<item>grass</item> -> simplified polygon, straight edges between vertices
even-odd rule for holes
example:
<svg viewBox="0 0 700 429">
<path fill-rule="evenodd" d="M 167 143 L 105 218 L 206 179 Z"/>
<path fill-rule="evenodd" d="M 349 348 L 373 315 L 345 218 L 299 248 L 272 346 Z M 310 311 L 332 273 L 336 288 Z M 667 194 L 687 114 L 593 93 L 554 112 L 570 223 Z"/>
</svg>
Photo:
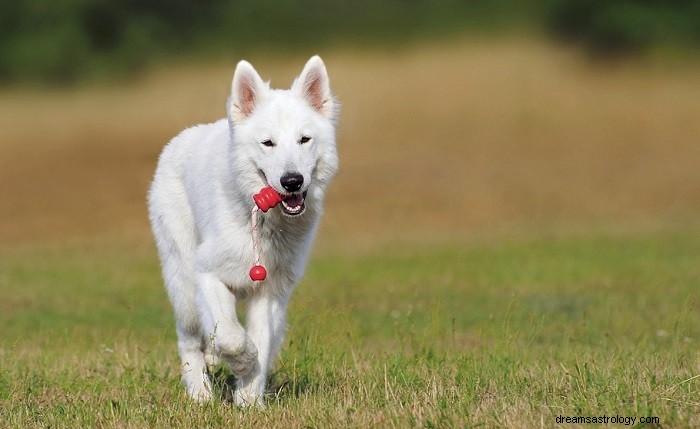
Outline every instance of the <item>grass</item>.
<svg viewBox="0 0 700 429">
<path fill-rule="evenodd" d="M 658 416 L 663 427 L 700 425 L 700 351 L 700 314 L 696 310 L 700 280 L 700 234 L 666 233 L 638 236 L 591 236 L 587 237 L 375 249 L 357 254 L 317 254 L 291 305 L 289 338 L 270 382 L 266 411 L 243 411 L 223 401 L 200 407 L 187 401 L 180 386 L 173 323 L 152 247 L 106 244 L 56 249 L 35 247 L 4 252 L 0 265 L 2 277 L 0 420 L 8 427 L 183 427 L 236 425 L 274 427 L 358 427 L 553 426 L 555 416 Z M 225 396 L 233 381 L 224 367 L 214 370 L 219 391 Z"/>
<path fill-rule="evenodd" d="M 322 54 L 343 107 L 339 131 L 341 173 L 331 187 L 313 261 L 292 302 L 288 340 L 271 379 L 266 411 L 243 411 L 224 401 L 199 407 L 186 400 L 179 379 L 174 323 L 148 230 L 144 196 L 162 145 L 184 127 L 221 118 L 235 62 L 163 64 L 129 85 L 60 91 L 7 89 L 0 92 L 0 348 L 0 427 L 191 427 L 200 426 L 327 427 L 489 427 L 556 426 L 555 416 L 658 416 L 663 427 L 700 427 L 700 243 L 700 121 L 700 81 L 694 64 L 626 63 L 593 66 L 572 52 L 537 41 L 506 39 L 406 46 L 396 52 L 340 50 Z M 275 87 L 288 84 L 309 56 L 297 53 L 249 58 Z M 213 369 L 222 397 L 229 395 L 232 379 L 224 368 Z"/>
</svg>

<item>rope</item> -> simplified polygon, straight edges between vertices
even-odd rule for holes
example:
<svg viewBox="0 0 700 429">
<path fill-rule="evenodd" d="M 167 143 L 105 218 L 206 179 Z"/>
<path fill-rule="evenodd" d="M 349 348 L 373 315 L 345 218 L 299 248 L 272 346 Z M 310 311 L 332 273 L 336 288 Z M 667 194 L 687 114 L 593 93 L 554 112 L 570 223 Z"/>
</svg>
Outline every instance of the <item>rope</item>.
<svg viewBox="0 0 700 429">
<path fill-rule="evenodd" d="M 257 205 L 254 205 L 251 215 L 252 227 L 253 250 L 254 254 L 255 261 L 255 265 L 260 265 L 260 245 L 258 233 L 257 219 L 258 209 Z"/>
</svg>

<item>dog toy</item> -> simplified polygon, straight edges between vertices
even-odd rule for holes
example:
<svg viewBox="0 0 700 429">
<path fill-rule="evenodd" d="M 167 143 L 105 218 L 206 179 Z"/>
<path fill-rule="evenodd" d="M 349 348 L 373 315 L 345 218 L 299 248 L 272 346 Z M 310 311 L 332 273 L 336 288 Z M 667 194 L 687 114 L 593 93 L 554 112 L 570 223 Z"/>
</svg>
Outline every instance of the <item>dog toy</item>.
<svg viewBox="0 0 700 429">
<path fill-rule="evenodd" d="M 278 192 L 273 188 L 270 185 L 261 189 L 258 193 L 253 195 L 253 198 L 258 208 L 264 213 L 281 202 L 282 198 Z"/>
<path fill-rule="evenodd" d="M 283 200 L 281 196 L 271 185 L 263 188 L 257 193 L 252 196 L 255 203 L 251 215 L 252 230 L 253 248 L 255 260 L 254 266 L 250 269 L 249 274 L 252 281 L 261 281 L 265 280 L 267 273 L 266 269 L 260 263 L 260 246 L 258 234 L 257 217 L 258 209 L 264 213 L 278 204 Z"/>
</svg>

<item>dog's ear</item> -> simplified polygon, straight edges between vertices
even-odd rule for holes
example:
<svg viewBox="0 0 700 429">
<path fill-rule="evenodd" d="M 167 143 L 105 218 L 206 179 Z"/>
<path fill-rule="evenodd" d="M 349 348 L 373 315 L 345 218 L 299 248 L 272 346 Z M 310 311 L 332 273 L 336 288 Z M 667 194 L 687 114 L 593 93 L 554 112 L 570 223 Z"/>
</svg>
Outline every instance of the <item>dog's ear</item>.
<svg viewBox="0 0 700 429">
<path fill-rule="evenodd" d="M 256 105 L 269 89 L 266 83 L 265 84 L 257 72 L 249 62 L 243 60 L 238 63 L 233 77 L 229 105 L 229 114 L 234 124 L 238 124 L 251 115 Z"/>
<path fill-rule="evenodd" d="M 329 80 L 325 65 L 320 57 L 316 55 L 310 58 L 304 67 L 302 72 L 292 85 L 292 91 L 304 98 L 316 110 L 331 120 L 335 120 L 337 115 L 337 104 L 330 91 Z"/>
</svg>

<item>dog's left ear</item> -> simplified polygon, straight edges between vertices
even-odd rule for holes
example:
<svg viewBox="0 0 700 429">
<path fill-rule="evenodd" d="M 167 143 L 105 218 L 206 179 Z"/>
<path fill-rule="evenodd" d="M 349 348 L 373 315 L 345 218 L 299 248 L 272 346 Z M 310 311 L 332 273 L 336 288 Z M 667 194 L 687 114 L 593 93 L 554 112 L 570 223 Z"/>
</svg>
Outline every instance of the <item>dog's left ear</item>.
<svg viewBox="0 0 700 429">
<path fill-rule="evenodd" d="M 316 55 L 310 58 L 304 67 L 302 72 L 292 85 L 292 91 L 302 97 L 316 110 L 331 120 L 336 120 L 338 106 L 331 93 L 329 84 L 329 80 L 325 65 L 320 57 Z"/>
</svg>

